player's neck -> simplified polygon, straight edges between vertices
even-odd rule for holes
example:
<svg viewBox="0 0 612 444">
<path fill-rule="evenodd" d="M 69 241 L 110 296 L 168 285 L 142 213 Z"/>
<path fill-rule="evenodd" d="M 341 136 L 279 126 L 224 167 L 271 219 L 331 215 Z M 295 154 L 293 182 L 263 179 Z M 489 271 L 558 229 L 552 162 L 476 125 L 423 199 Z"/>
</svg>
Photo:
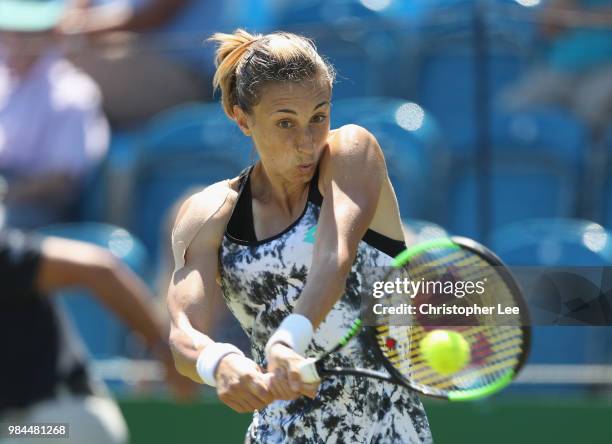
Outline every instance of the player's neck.
<svg viewBox="0 0 612 444">
<path fill-rule="evenodd" d="M 268 173 L 261 163 L 257 163 L 251 174 L 251 196 L 265 206 L 272 206 L 288 216 L 293 216 L 302 211 L 308 194 L 309 183 L 292 182 L 288 181 L 281 177 Z"/>
</svg>

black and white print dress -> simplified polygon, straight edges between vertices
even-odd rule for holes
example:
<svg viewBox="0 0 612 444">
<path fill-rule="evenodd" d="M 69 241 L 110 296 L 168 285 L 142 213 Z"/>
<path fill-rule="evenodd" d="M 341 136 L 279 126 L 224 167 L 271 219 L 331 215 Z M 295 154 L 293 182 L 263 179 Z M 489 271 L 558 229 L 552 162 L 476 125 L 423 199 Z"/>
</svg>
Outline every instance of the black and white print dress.
<svg viewBox="0 0 612 444">
<path fill-rule="evenodd" d="M 253 359 L 261 365 L 264 360 L 264 348 L 268 339 L 285 317 L 292 313 L 294 305 L 305 284 L 312 257 L 317 224 L 322 201 L 317 185 L 318 171 L 311 182 L 308 201 L 301 216 L 283 232 L 269 239 L 257 240 L 253 228 L 252 205 L 249 179 L 252 167 L 241 174 L 239 196 L 220 248 L 220 271 L 223 294 L 228 306 L 250 338 Z M 255 413 L 247 434 L 247 442 L 261 444 L 298 443 L 346 443 L 350 444 L 375 443 L 431 443 L 432 439 L 426 414 L 417 395 L 408 389 L 385 382 L 349 376 L 326 378 L 321 384 L 318 394 L 314 400 L 304 397 L 291 401 L 276 401 Z M 315 356 L 333 347 L 359 316 L 360 304 L 359 287 L 360 273 L 368 267 L 390 265 L 391 258 L 404 249 L 404 244 L 369 230 L 358 247 L 355 261 L 347 280 L 346 291 L 316 331 L 305 355 Z M 359 336 L 335 354 L 333 365 L 382 369 L 375 359 L 365 337 Z"/>
</svg>

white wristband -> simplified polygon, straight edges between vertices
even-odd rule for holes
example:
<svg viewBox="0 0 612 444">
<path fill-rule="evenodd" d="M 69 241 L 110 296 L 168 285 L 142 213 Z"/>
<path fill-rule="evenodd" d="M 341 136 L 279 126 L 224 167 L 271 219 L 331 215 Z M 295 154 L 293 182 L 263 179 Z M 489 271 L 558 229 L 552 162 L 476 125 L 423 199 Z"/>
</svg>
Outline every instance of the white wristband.
<svg viewBox="0 0 612 444">
<path fill-rule="evenodd" d="M 309 319 L 302 315 L 296 314 L 289 314 L 282 322 L 278 328 L 268 341 L 265 348 L 266 359 L 268 357 L 271 346 L 279 342 L 284 343 L 298 353 L 302 355 L 304 354 L 313 336 L 313 326 Z"/>
<path fill-rule="evenodd" d="M 216 387 L 215 372 L 218 365 L 222 358 L 229 354 L 234 353 L 244 356 L 243 352 L 232 344 L 215 342 L 204 347 L 197 360 L 196 369 L 198 374 L 205 384 Z"/>
</svg>

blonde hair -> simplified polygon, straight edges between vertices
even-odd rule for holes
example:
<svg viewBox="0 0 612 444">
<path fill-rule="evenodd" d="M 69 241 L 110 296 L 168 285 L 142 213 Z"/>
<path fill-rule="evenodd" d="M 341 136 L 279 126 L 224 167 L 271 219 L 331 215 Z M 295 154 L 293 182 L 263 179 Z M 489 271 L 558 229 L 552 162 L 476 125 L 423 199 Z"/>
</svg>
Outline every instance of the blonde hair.
<svg viewBox="0 0 612 444">
<path fill-rule="evenodd" d="M 332 86 L 335 74 L 333 67 L 319 55 L 313 42 L 305 37 L 290 33 L 278 32 L 265 35 L 249 33 L 242 29 L 238 29 L 232 34 L 216 33 L 210 39 L 218 44 L 215 60 L 216 72 L 213 81 L 214 88 L 221 90 L 222 104 L 225 112 L 230 118 L 234 119 L 233 106 L 238 105 L 246 112 L 250 112 L 253 106 L 257 104 L 262 86 L 270 82 L 299 82 L 322 75 Z"/>
</svg>

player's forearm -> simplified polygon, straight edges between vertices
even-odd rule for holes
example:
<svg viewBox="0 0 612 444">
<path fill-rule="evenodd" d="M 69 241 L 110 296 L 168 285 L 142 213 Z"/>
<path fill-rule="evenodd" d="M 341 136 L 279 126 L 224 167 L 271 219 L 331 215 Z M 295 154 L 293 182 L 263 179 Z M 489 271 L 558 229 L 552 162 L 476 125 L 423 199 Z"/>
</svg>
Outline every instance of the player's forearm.
<svg viewBox="0 0 612 444">
<path fill-rule="evenodd" d="M 345 289 L 347 276 L 350 270 L 352 262 L 347 258 L 343 259 L 336 255 L 328 255 L 325 259 L 319 260 L 316 265 L 314 264 L 309 274 L 309 278 L 294 308 L 294 313 L 303 315 L 311 321 L 315 330 L 325 318 L 335 304 L 343 294 Z"/>
<path fill-rule="evenodd" d="M 210 309 L 210 298 L 206 298 L 197 285 L 191 286 L 192 281 L 188 278 L 177 285 L 171 283 L 168 293 L 167 302 L 171 321 L 169 342 L 174 360 L 174 365 L 179 373 L 199 383 L 203 382 L 197 372 L 196 363 L 203 349 L 214 342 L 206 333 L 210 331 L 210 325 L 205 322 L 210 317 L 205 315 Z M 193 320 L 199 320 L 195 326 Z"/>
<path fill-rule="evenodd" d="M 196 366 L 197 359 L 204 347 L 214 342 L 202 334 L 199 335 L 201 339 L 194 340 L 193 334 L 189 334 L 177 326 L 173 325 L 170 332 L 170 347 L 173 357 L 175 367 L 179 373 L 199 383 L 203 382 L 197 373 Z"/>
<path fill-rule="evenodd" d="M 198 251 L 201 263 L 195 264 L 191 263 L 189 253 L 187 257 L 187 263 L 174 273 L 170 281 L 167 298 L 167 304 L 171 319 L 170 338 L 170 345 L 174 359 L 175 367 L 179 373 L 199 383 L 206 382 L 210 384 L 207 371 L 203 375 L 197 368 L 198 361 L 209 363 L 213 361 L 206 360 L 208 347 L 216 342 L 209 335 L 218 321 L 219 313 L 217 303 L 221 300 L 218 285 L 215 280 L 216 272 L 216 261 L 210 261 L 210 251 Z"/>
</svg>

